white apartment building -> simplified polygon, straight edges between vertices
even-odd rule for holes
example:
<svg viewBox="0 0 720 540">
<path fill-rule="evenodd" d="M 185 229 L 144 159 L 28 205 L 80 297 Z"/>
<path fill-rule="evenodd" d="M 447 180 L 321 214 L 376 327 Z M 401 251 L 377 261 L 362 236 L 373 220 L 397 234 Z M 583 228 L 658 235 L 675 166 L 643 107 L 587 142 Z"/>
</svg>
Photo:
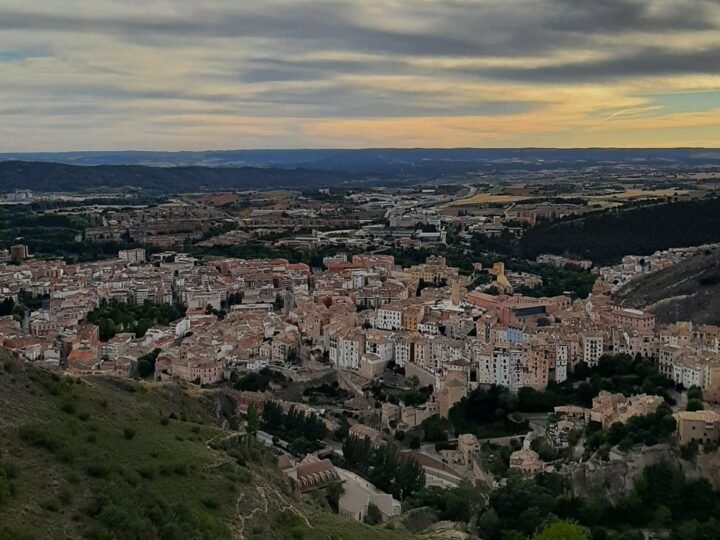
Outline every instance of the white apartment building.
<svg viewBox="0 0 720 540">
<path fill-rule="evenodd" d="M 135 248 L 137 249 L 122 250 L 118 252 L 118 257 L 122 260 L 129 264 L 133 264 L 144 263 L 146 260 L 146 253 L 145 249 L 141 248 Z"/>
<path fill-rule="evenodd" d="M 400 307 L 387 304 L 377 310 L 375 324 L 376 328 L 384 330 L 391 330 L 396 331 L 402 329 L 402 310 Z"/>
<path fill-rule="evenodd" d="M 567 380 L 568 373 L 569 353 L 569 349 L 567 345 L 557 345 L 555 351 L 555 382 L 561 383 Z"/>
<path fill-rule="evenodd" d="M 603 354 L 603 336 L 600 334 L 584 334 L 581 339 L 582 343 L 583 357 L 583 361 L 588 364 L 588 366 L 592 367 L 596 366 L 600 358 Z"/>
<path fill-rule="evenodd" d="M 524 357 L 524 350 L 521 348 L 507 347 L 493 347 L 493 384 L 504 386 L 515 392 L 521 388 L 523 383 L 523 377 L 522 377 Z"/>
<path fill-rule="evenodd" d="M 365 337 L 363 332 L 359 329 L 353 329 L 339 336 L 337 340 L 337 351 L 335 363 L 338 368 L 345 369 L 359 369 L 360 363 L 360 359 L 365 352 Z M 332 359 L 332 348 L 331 350 L 331 361 Z"/>
</svg>

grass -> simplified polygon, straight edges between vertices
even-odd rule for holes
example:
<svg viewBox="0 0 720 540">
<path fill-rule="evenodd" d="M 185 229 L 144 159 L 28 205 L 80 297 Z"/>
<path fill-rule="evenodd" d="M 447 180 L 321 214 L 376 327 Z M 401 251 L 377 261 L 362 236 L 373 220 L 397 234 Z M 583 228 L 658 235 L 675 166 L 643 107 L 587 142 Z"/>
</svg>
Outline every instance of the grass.
<svg viewBox="0 0 720 540">
<path fill-rule="evenodd" d="M 498 195 L 486 193 L 480 193 L 468 198 L 452 201 L 448 206 L 462 206 L 477 205 L 497 203 L 510 203 L 517 202 L 530 198 L 526 196 L 506 195 Z"/>
<path fill-rule="evenodd" d="M 244 537 L 259 539 L 401 539 L 407 537 L 381 527 L 372 528 L 345 519 L 305 503 L 292 494 L 274 465 L 274 457 L 261 447 L 237 434 L 231 438 L 216 425 L 215 395 L 208 393 L 190 394 L 178 387 L 95 377 L 81 379 L 67 378 L 8 360 L 0 350 L 0 536 L 0 540 L 60 538 L 148 539 L 152 538 L 212 540 L 237 537 L 241 521 L 237 510 L 250 513 L 256 503 L 261 509 L 245 521 Z M 267 493 L 273 493 L 265 512 L 259 501 Z"/>
</svg>

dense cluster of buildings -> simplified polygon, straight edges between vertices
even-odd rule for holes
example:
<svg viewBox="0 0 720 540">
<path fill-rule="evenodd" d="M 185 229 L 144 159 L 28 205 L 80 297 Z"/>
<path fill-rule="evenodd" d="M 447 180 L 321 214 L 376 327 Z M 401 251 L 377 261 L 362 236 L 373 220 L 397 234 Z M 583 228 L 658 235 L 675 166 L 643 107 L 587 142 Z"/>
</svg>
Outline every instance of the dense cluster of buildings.
<svg viewBox="0 0 720 540">
<path fill-rule="evenodd" d="M 516 294 L 494 295 L 466 288 L 467 280 L 441 257 L 429 257 L 426 263 L 402 269 L 395 266 L 392 256 L 380 255 L 331 256 L 325 259 L 326 271 L 314 272 L 306 265 L 279 260 L 213 259 L 204 264 L 181 253 L 165 252 L 147 257 L 143 249 L 121 251 L 116 260 L 70 265 L 60 261 L 31 260 L 18 265 L 0 267 L 0 295 L 20 301 L 22 294 L 42 299 L 40 307 L 4 317 L 0 330 L 4 346 L 33 361 L 56 362 L 71 370 L 100 369 L 106 361 L 130 363 L 144 354 L 160 348 L 158 376 L 208 384 L 222 381 L 232 369 L 252 371 L 302 357 L 323 358 L 338 370 L 346 370 L 369 382 L 391 365 L 404 368 L 408 377 L 416 377 L 423 386 L 432 385 L 441 414 L 478 385 L 499 384 L 515 391 L 522 387 L 545 388 L 550 381 L 562 382 L 579 362 L 594 366 L 603 354 L 617 353 L 656 358 L 661 372 L 676 383 L 710 390 L 720 384 L 720 328 L 683 323 L 657 328 L 653 314 L 612 306 L 601 279 L 589 299 L 572 301 L 569 297 L 531 298 Z M 84 332 L 86 315 L 104 303 L 145 303 L 180 303 L 188 309 L 183 318 L 166 327 L 154 326 L 141 338 L 121 332 L 106 343 L 81 339 L 82 362 L 74 360 L 81 355 L 65 354 L 64 342 Z"/>
</svg>

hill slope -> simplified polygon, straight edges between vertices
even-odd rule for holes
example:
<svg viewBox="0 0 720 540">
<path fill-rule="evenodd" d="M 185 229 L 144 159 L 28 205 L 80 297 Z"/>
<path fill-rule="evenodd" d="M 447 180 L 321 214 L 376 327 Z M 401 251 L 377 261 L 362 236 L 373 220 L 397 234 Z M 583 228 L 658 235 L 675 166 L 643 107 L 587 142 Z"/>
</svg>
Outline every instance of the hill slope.
<svg viewBox="0 0 720 540">
<path fill-rule="evenodd" d="M 255 168 L 248 167 L 234 168 L 192 167 L 153 167 L 130 165 L 79 166 L 54 163 L 7 161 L 0 163 L 0 192 L 10 192 L 16 189 L 28 189 L 41 192 L 87 192 L 102 189 L 136 188 L 163 193 L 177 193 L 234 189 L 305 188 L 340 185 L 347 182 L 361 182 L 366 178 L 362 175 L 353 175 L 348 173 L 299 169 Z"/>
<path fill-rule="evenodd" d="M 634 167 L 654 167 L 662 169 L 695 167 L 705 165 L 716 165 L 720 163 L 720 151 L 709 149 L 623 149 L 601 148 L 571 149 L 527 148 L 501 149 L 462 148 L 371 148 L 365 149 L 228 150 L 171 152 L 127 151 L 44 153 L 0 153 L 0 160 L 38 161 L 84 165 L 146 165 L 163 166 L 270 167 L 362 172 L 429 177 L 440 175 L 496 171 L 566 169 L 590 167 L 609 168 L 616 164 Z"/>
<path fill-rule="evenodd" d="M 274 458 L 256 443 L 244 439 L 238 432 L 223 431 L 216 425 L 222 402 L 212 391 L 194 395 L 176 386 L 162 386 L 96 377 L 85 379 L 65 378 L 13 361 L 0 349 L 0 540 L 88 538 L 116 539 L 215 539 L 236 538 L 259 539 L 400 539 L 409 537 L 402 531 L 371 527 L 340 518 L 318 504 L 308 505 L 292 495 L 274 466 Z"/>
<path fill-rule="evenodd" d="M 658 322 L 667 323 L 684 320 L 690 320 L 699 324 L 720 324 L 720 248 L 693 256 L 683 262 L 631 281 L 616 293 L 615 298 L 621 305 L 636 308 L 647 308 L 656 313 Z"/>
<path fill-rule="evenodd" d="M 530 229 L 520 240 L 520 248 L 524 256 L 534 258 L 541 253 L 566 254 L 589 259 L 599 265 L 614 264 L 625 255 L 648 255 L 667 248 L 692 246 L 720 241 L 720 198 L 707 199 L 658 204 L 637 208 L 593 213 L 582 217 L 544 223 Z"/>
</svg>

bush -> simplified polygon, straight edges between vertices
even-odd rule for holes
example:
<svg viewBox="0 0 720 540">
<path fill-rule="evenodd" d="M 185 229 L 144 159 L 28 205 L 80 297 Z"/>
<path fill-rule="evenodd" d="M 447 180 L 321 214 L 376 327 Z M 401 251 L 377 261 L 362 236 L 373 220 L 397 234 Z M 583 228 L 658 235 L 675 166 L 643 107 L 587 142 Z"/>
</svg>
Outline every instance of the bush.
<svg viewBox="0 0 720 540">
<path fill-rule="evenodd" d="M 157 472 L 157 468 L 151 465 L 143 465 L 136 469 L 137 473 L 143 478 L 148 480 L 152 480 L 156 476 Z"/>
<path fill-rule="evenodd" d="M 58 512 L 60 509 L 60 505 L 59 501 L 55 498 L 50 498 L 40 503 L 40 507 L 45 510 L 51 512 Z"/>
<path fill-rule="evenodd" d="M 51 453 L 55 454 L 64 448 L 64 443 L 50 434 L 44 426 L 26 425 L 20 428 L 19 433 L 21 439 L 32 446 L 43 448 Z"/>
<path fill-rule="evenodd" d="M 85 472 L 90 476 L 94 478 L 106 478 L 110 475 L 111 471 L 107 465 L 100 463 L 89 463 L 85 468 Z"/>
<path fill-rule="evenodd" d="M 374 525 L 378 524 L 382 522 L 382 515 L 379 509 L 376 505 L 371 502 L 368 506 L 367 514 L 364 518 L 364 522 L 370 525 Z"/>
<path fill-rule="evenodd" d="M 693 441 L 685 445 L 680 447 L 680 454 L 683 459 L 689 461 L 694 460 L 697 455 L 699 451 L 699 445 L 697 441 Z"/>
<path fill-rule="evenodd" d="M 63 402 L 60 406 L 60 410 L 68 414 L 75 414 L 76 410 L 75 406 L 73 403 L 69 402 Z"/>
<path fill-rule="evenodd" d="M 688 411 L 700 411 L 704 409 L 704 406 L 702 401 L 697 399 L 692 399 L 688 401 L 686 409 Z"/>
<path fill-rule="evenodd" d="M 127 427 L 123 429 L 123 434 L 125 439 L 127 440 L 131 440 L 135 437 L 136 433 L 134 429 Z"/>
</svg>

